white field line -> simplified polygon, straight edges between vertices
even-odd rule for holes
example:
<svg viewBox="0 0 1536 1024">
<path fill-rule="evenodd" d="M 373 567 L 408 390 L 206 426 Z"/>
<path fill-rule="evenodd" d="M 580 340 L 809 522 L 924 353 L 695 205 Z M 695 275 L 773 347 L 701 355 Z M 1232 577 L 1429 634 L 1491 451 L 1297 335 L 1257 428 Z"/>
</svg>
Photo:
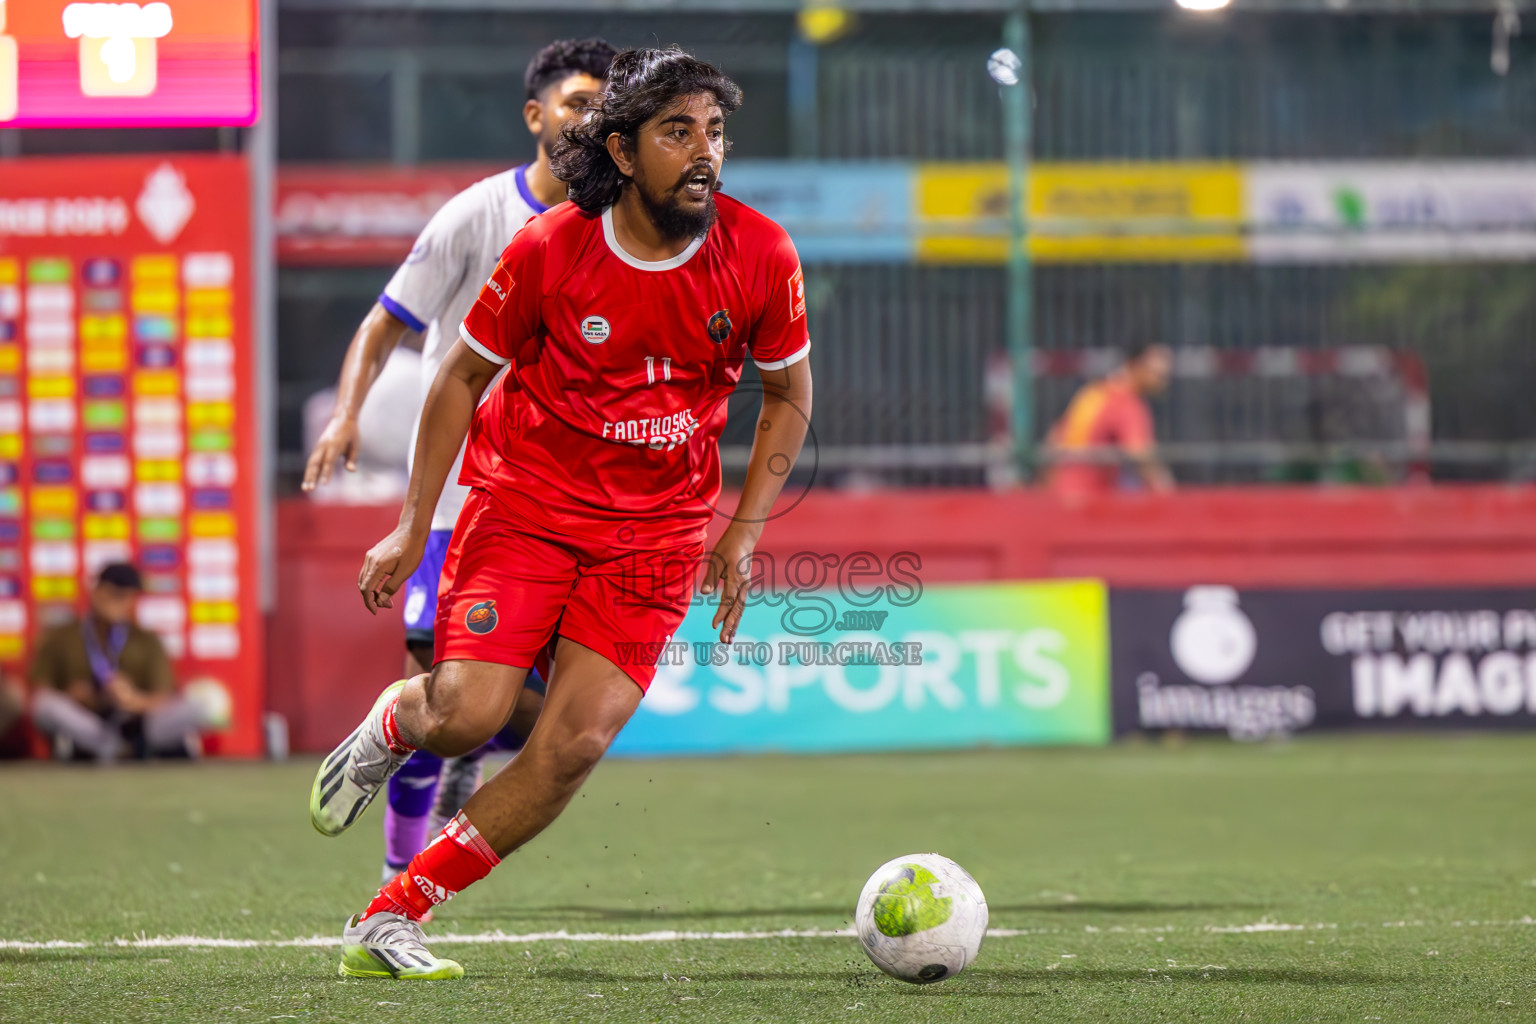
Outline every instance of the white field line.
<svg viewBox="0 0 1536 1024">
<path fill-rule="evenodd" d="M 784 938 L 852 938 L 856 933 L 847 929 L 823 930 L 786 930 L 776 931 L 744 931 L 694 932 L 669 930 L 640 933 L 606 933 L 557 931 L 511 934 L 498 931 L 469 934 L 449 933 L 430 935 L 434 944 L 528 944 L 557 941 L 580 942 L 656 943 L 696 940 L 760 940 Z M 42 941 L 0 941 L 0 950 L 29 950 L 107 948 L 326 948 L 340 945 L 337 936 L 314 936 L 280 940 L 218 938 L 182 935 L 149 937 L 141 935 L 95 943 L 58 940 Z M 992 930 L 990 936 L 1012 937 L 1027 933 L 1007 930 Z"/>
<path fill-rule="evenodd" d="M 431 943 L 444 945 L 527 944 L 554 942 L 658 943 L 692 941 L 756 941 L 791 938 L 820 939 L 844 939 L 856 937 L 852 929 L 786 929 L 774 931 L 686 931 L 666 930 L 635 933 L 569 932 L 564 930 L 516 934 L 498 931 L 467 934 L 449 933 L 429 935 Z M 99 942 L 60 940 L 0 940 L 0 950 L 37 951 L 64 949 L 135 948 L 141 949 L 204 948 L 330 948 L 339 945 L 337 936 L 314 936 L 280 940 L 189 936 L 139 936 Z M 1337 923 L 1291 924 L 1266 920 L 1242 925 L 1084 927 L 1081 933 L 1057 928 L 1027 929 L 990 928 L 988 938 L 1002 939 L 1036 935 L 1085 934 L 1089 935 L 1202 933 L 1232 935 L 1340 930 Z M 1536 926 L 1536 918 L 1527 915 L 1515 920 L 1451 921 L 1448 927 L 1461 928 Z M 1350 928 L 1409 928 L 1430 927 L 1429 922 L 1399 920 L 1373 925 L 1357 924 Z"/>
</svg>

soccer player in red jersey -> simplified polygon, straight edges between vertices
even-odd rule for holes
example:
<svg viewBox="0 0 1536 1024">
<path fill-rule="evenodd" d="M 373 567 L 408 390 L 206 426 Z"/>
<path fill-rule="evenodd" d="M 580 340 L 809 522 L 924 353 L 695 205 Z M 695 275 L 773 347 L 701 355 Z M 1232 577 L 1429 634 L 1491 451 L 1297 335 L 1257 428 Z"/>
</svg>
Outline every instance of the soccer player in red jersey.
<svg viewBox="0 0 1536 1024">
<path fill-rule="evenodd" d="M 1146 488 L 1160 493 L 1174 490 L 1174 478 L 1156 454 L 1152 412 L 1146 399 L 1166 389 L 1172 364 L 1172 351 L 1164 345 L 1139 344 L 1130 349 L 1121 368 L 1104 379 L 1087 384 L 1074 397 L 1048 438 L 1048 453 L 1054 462 L 1046 481 L 1051 492 L 1072 499 L 1115 492 L 1119 487 L 1122 467 L 1117 456 L 1128 460 L 1138 471 Z"/>
<path fill-rule="evenodd" d="M 695 568 L 703 562 L 701 589 L 720 598 L 713 620 L 724 643 L 733 640 L 745 605 L 746 567 L 807 431 L 812 392 L 802 273 L 793 244 L 780 226 L 717 191 L 725 150 L 725 119 L 740 105 L 740 89 L 717 69 L 678 50 L 643 49 L 619 54 L 595 108 L 564 130 L 552 163 L 571 200 L 532 220 L 515 236 L 469 314 L 426 399 L 409 491 L 396 529 L 368 552 L 358 582 L 366 608 L 383 608 L 421 559 L 434 505 L 466 432 L 469 439 L 461 480 L 473 489 L 455 528 L 440 584 L 434 670 L 388 687 L 358 729 L 323 761 L 311 793 L 311 821 L 326 835 L 347 829 L 398 767 L 419 747 L 447 757 L 474 749 L 503 726 L 534 660 L 553 651 L 545 706 L 521 754 L 481 788 L 452 822 L 344 928 L 341 974 L 401 978 L 460 978 L 461 966 L 430 954 L 416 923 L 426 912 L 484 875 L 558 816 L 637 707 L 656 670 L 632 652 L 669 641 L 688 611 Z M 736 513 L 706 560 L 703 535 L 720 492 L 719 440 L 729 397 L 749 356 L 761 371 L 764 394 L 746 479 Z M 503 365 L 510 371 L 477 413 L 477 400 Z"/>
</svg>

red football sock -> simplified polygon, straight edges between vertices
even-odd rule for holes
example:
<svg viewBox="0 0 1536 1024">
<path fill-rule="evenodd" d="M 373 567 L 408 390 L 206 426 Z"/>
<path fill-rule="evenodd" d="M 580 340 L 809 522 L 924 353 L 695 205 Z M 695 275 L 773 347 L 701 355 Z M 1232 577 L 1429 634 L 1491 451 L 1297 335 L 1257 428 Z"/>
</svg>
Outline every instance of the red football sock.
<svg viewBox="0 0 1536 1024">
<path fill-rule="evenodd" d="M 399 699 L 398 694 L 386 704 L 382 714 L 382 727 L 386 743 L 394 754 L 399 755 L 415 751 L 417 748 L 403 741 L 400 735 L 396 718 L 396 709 Z"/>
<path fill-rule="evenodd" d="M 364 913 L 364 919 L 379 911 L 396 913 L 417 921 L 436 905 L 444 902 L 486 875 L 501 861 L 461 811 L 425 849 L 414 857 L 407 868 L 383 887 Z"/>
</svg>

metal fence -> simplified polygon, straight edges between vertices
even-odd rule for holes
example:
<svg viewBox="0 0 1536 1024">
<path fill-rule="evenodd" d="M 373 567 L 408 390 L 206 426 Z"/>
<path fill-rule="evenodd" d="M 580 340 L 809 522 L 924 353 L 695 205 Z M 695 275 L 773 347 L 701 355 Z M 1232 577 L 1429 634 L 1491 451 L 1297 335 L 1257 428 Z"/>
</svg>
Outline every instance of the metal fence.
<svg viewBox="0 0 1536 1024">
<path fill-rule="evenodd" d="M 1439 478 L 1530 478 L 1536 470 L 1536 405 L 1524 397 L 1536 373 L 1536 295 L 1527 266 L 1275 267 L 1240 265 L 1104 265 L 1037 268 L 1034 336 L 1041 354 L 1096 352 L 1088 361 L 1037 359 L 1033 436 L 1043 438 L 1088 370 L 1105 368 L 1104 350 L 1141 341 L 1173 340 L 1185 359 L 1168 394 L 1154 404 L 1159 436 L 1182 478 L 1198 482 L 1253 482 L 1325 476 L 1342 461 L 1372 461 L 1366 481 L 1402 480 L 1421 465 Z M 996 386 L 1006 294 L 1003 268 L 892 266 L 813 266 L 807 273 L 817 394 L 815 426 L 824 480 L 978 484 L 997 478 L 998 400 Z M 1426 378 L 1434 441 L 1427 449 L 1408 439 L 1404 426 L 1421 383 L 1406 379 L 1389 359 L 1377 369 L 1253 370 L 1254 360 L 1236 360 L 1236 370 L 1202 366 L 1215 354 L 1331 353 L 1383 352 L 1411 361 Z M 726 445 L 745 443 L 751 431 L 745 401 L 734 413 Z"/>
<path fill-rule="evenodd" d="M 723 65 L 745 85 L 748 102 L 733 130 L 739 155 L 974 160 L 1002 157 L 998 89 L 985 72 L 985 58 L 1001 41 L 1001 20 L 994 15 L 871 15 L 848 39 L 805 51 L 789 16 L 739 15 L 707 19 L 648 14 L 491 14 L 447 11 L 284 11 L 280 60 L 281 158 L 287 160 L 430 160 L 522 158 L 532 152 L 520 125 L 505 116 L 507 100 L 520 94 L 521 68 L 543 38 L 601 32 L 621 44 L 679 43 Z M 1489 14 L 1232 14 L 1214 23 L 1167 10 L 1159 13 L 1045 13 L 1034 15 L 1035 158 L 1060 160 L 1536 156 L 1536 39 L 1516 36 L 1508 75 L 1491 73 Z M 814 123 L 791 122 L 794 89 L 812 87 Z"/>
</svg>

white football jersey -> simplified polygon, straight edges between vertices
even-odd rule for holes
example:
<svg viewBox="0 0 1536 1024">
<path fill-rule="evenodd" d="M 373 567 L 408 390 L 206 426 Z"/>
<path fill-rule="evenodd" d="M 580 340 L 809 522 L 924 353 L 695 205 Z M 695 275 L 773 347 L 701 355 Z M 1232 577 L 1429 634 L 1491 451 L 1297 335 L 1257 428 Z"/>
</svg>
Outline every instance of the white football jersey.
<svg viewBox="0 0 1536 1024">
<path fill-rule="evenodd" d="M 502 251 L 528 220 L 547 209 L 529 190 L 525 177 L 526 165 L 479 181 L 451 199 L 434 215 L 378 299 L 385 309 L 424 336 L 421 366 L 422 403 L 448 351 L 459 336 L 458 328 L 498 263 Z M 432 529 L 452 529 L 469 491 L 458 482 L 463 456 L 462 448 L 451 470 L 433 515 Z M 412 450 L 422 411 L 418 405 L 412 436 Z"/>
</svg>

